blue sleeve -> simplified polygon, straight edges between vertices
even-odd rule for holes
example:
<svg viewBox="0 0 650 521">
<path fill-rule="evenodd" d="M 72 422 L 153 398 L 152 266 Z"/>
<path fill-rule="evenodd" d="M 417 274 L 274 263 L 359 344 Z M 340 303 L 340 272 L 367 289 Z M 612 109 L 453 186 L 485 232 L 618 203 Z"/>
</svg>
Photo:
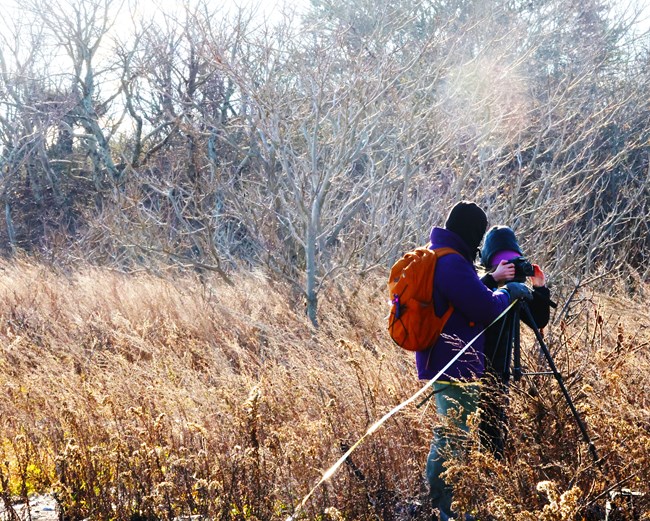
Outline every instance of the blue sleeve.
<svg viewBox="0 0 650 521">
<path fill-rule="evenodd" d="M 489 324 L 510 304 L 509 294 L 501 290 L 493 291 L 485 286 L 475 271 L 473 266 L 466 260 L 456 255 L 449 255 L 440 259 L 437 266 L 434 285 L 435 291 L 442 295 L 446 301 L 451 302 L 457 312 L 463 313 L 471 322 Z"/>
</svg>

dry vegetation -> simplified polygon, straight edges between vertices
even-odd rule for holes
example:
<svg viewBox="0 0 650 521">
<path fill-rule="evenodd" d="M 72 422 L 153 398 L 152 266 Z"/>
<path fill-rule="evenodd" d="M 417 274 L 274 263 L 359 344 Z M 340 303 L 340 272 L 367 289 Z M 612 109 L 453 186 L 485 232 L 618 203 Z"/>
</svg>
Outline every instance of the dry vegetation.
<svg viewBox="0 0 650 521">
<path fill-rule="evenodd" d="M 0 388 L 0 493 L 11 516 L 12 498 L 53 490 L 69 519 L 173 519 L 187 514 L 222 519 L 286 519 L 323 473 L 376 420 L 419 388 L 411 358 L 391 344 L 383 329 L 386 267 L 426 235 L 458 199 L 472 199 L 486 209 L 491 223 L 513 226 L 527 255 L 548 270 L 561 308 L 546 337 L 604 462 L 594 466 L 554 380 L 543 375 L 512 385 L 510 454 L 503 464 L 476 450 L 449 470 L 460 501 L 484 520 L 601 518 L 608 487 L 622 486 L 648 493 L 648 341 L 650 182 L 650 34 L 635 3 L 563 0 L 509 1 L 431 0 L 313 1 L 300 17 L 288 8 L 273 22 L 245 9 L 226 14 L 220 1 L 187 0 L 154 15 L 138 0 L 18 0 L 7 2 L 0 23 L 0 240 Z M 422 472 L 435 418 L 432 408 L 408 407 L 362 444 L 330 481 L 316 491 L 300 515 L 312 519 L 428 519 Z M 532 339 L 527 337 L 528 368 L 539 363 Z M 637 498 L 638 519 L 647 509 L 648 498 Z"/>
<path fill-rule="evenodd" d="M 68 519 L 171 519 L 183 515 L 202 515 L 209 519 L 285 519 L 328 467 L 380 417 L 419 388 L 411 359 L 391 344 L 383 329 L 384 301 L 382 276 L 359 281 L 358 288 L 324 294 L 320 330 L 314 330 L 289 288 L 256 272 L 235 274 L 233 287 L 217 279 L 187 275 L 163 278 L 91 268 L 68 272 L 17 260 L 0 266 L 0 385 L 5 396 L 0 405 L 0 492 L 5 502 L 34 492 L 55 491 Z M 647 344 L 650 340 L 650 318 L 645 304 L 579 293 L 565 315 L 545 331 L 550 347 L 603 458 L 602 470 L 593 465 L 553 378 L 527 379 L 512 387 L 511 436 L 507 461 L 500 463 L 475 450 L 466 461 L 457 461 L 450 474 L 459 492 L 457 499 L 469 505 L 484 520 L 572 520 L 587 512 L 590 503 L 603 507 L 602 492 L 618 482 L 649 495 L 650 418 Z M 330 481 L 318 489 L 301 514 L 306 519 L 425 519 L 423 468 L 435 415 L 432 408 L 409 407 L 394 417 L 360 447 Z M 533 342 L 526 336 L 527 366 L 534 367 Z M 635 501 L 640 513 L 646 510 L 649 497 Z"/>
</svg>

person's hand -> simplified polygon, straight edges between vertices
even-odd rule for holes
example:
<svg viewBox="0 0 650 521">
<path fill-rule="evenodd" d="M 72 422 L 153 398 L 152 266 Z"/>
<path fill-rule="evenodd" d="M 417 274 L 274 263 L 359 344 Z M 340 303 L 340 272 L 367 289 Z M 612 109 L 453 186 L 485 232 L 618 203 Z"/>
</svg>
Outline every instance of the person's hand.
<svg viewBox="0 0 650 521">
<path fill-rule="evenodd" d="M 525 284 L 518 282 L 508 282 L 504 287 L 507 291 L 509 293 L 511 302 L 517 299 L 526 300 L 530 300 L 533 298 L 531 290 Z"/>
<path fill-rule="evenodd" d="M 501 282 L 514 280 L 515 272 L 515 265 L 506 260 L 502 260 L 496 268 L 491 274 L 494 280 L 499 283 Z"/>
<path fill-rule="evenodd" d="M 530 277 L 533 287 L 541 287 L 545 286 L 545 276 L 542 270 L 537 264 L 533 264 L 534 272 L 534 276 Z"/>
</svg>

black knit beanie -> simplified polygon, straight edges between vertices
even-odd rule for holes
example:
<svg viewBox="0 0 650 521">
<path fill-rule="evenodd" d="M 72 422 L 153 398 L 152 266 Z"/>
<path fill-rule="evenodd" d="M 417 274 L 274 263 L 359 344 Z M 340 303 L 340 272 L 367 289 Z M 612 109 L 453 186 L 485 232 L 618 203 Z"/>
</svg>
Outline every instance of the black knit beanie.
<svg viewBox="0 0 650 521">
<path fill-rule="evenodd" d="M 445 224 L 445 228 L 455 233 L 461 237 L 468 247 L 473 259 L 480 243 L 487 228 L 487 217 L 485 213 L 479 206 L 472 202 L 466 201 L 461 201 L 454 206 L 449 213 Z"/>
<path fill-rule="evenodd" d="M 492 257 L 498 252 L 508 250 L 516 252 L 522 255 L 522 251 L 519 245 L 515 235 L 512 229 L 506 226 L 497 225 L 490 228 L 485 238 L 484 246 L 481 252 L 481 263 L 484 267 L 489 268 Z"/>
</svg>

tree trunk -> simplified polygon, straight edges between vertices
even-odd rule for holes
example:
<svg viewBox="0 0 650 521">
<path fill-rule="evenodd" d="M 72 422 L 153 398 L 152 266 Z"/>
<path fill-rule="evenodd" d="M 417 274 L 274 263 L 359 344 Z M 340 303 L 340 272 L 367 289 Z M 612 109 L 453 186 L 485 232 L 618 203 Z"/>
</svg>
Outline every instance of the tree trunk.
<svg viewBox="0 0 650 521">
<path fill-rule="evenodd" d="M 5 207 L 5 216 L 7 229 L 7 233 L 10 246 L 12 251 L 15 251 L 16 247 L 15 228 L 14 230 L 13 220 L 11 214 L 11 207 L 9 202 L 6 202 Z"/>
<path fill-rule="evenodd" d="M 319 217 L 319 204 L 316 200 L 312 206 L 312 211 L 311 218 L 308 223 L 305 246 L 306 270 L 306 287 L 307 309 L 307 314 L 314 327 L 318 327 L 317 312 L 318 305 L 317 278 L 316 247 L 317 225 Z"/>
</svg>

